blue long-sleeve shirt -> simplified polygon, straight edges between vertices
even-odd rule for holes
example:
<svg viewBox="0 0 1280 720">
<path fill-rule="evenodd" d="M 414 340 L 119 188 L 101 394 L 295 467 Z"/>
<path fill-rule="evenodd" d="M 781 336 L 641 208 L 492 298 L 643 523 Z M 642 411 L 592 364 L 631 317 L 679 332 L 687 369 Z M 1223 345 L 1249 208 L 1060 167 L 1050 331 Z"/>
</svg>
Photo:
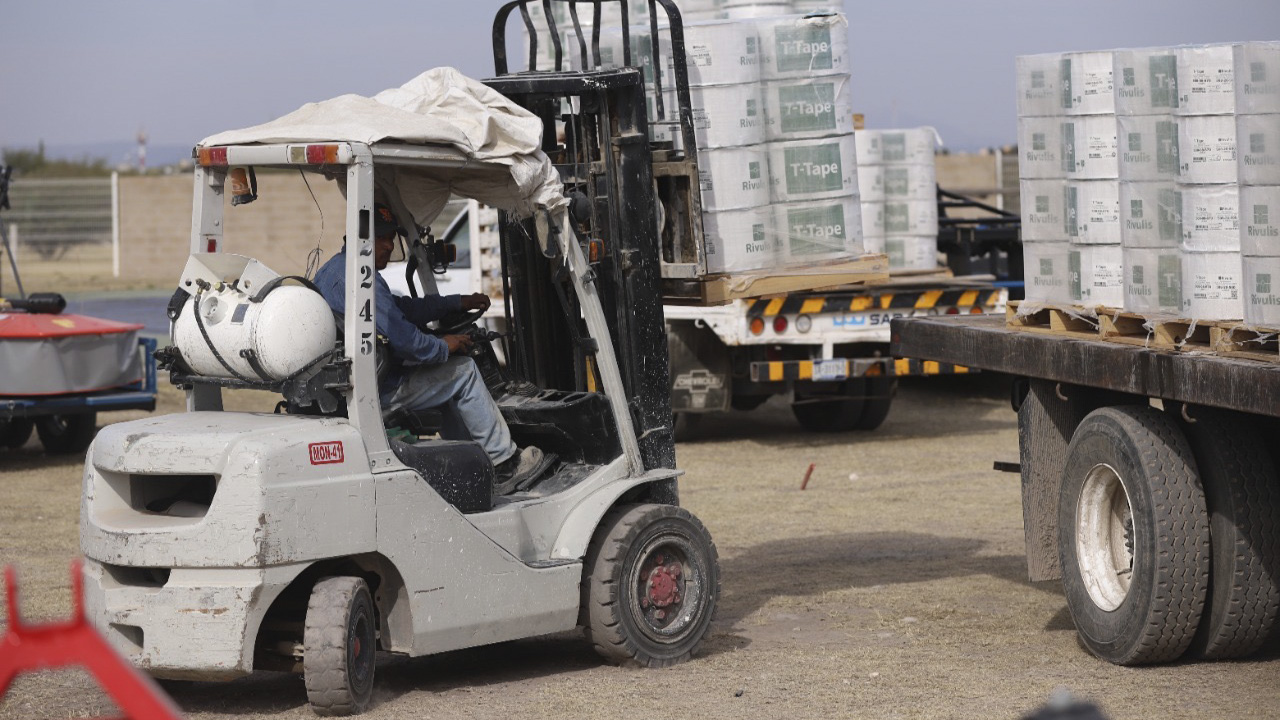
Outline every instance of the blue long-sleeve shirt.
<svg viewBox="0 0 1280 720">
<path fill-rule="evenodd" d="M 448 313 L 461 310 L 461 295 L 444 296 L 430 295 L 420 298 L 395 296 L 381 275 L 375 272 L 375 298 L 376 314 L 375 323 L 378 333 L 386 337 L 393 352 L 403 361 L 420 364 L 437 364 L 445 362 L 449 356 L 448 346 L 443 340 L 418 329 L 417 325 L 437 320 Z M 345 247 L 318 270 L 313 281 L 333 311 L 345 315 Z"/>
</svg>

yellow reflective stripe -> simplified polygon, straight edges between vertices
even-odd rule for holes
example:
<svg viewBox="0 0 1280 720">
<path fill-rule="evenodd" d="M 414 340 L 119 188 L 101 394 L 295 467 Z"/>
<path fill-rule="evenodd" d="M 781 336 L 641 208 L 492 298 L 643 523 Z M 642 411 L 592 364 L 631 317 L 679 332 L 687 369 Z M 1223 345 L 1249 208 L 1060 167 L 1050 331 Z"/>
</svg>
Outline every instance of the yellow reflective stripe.
<svg viewBox="0 0 1280 720">
<path fill-rule="evenodd" d="M 894 362 L 894 369 L 895 375 L 900 375 L 905 376 L 910 374 L 910 365 L 911 361 L 908 359 L 896 359 Z"/>
<path fill-rule="evenodd" d="M 989 296 L 986 305 L 989 307 L 995 307 L 997 304 L 998 298 L 1001 294 L 997 291 L 992 291 Z"/>
<path fill-rule="evenodd" d="M 784 300 L 783 298 L 776 298 L 771 300 L 770 300 L 763 313 L 766 316 L 773 316 L 778 314 L 783 304 Z"/>
<path fill-rule="evenodd" d="M 889 309 L 894 296 L 894 295 L 890 293 L 879 295 L 881 309 Z"/>
<path fill-rule="evenodd" d="M 800 310 L 801 313 L 820 313 L 823 309 L 825 302 L 825 298 L 811 298 L 805 300 Z"/>
<path fill-rule="evenodd" d="M 966 374 L 970 372 L 968 367 L 956 365 L 954 368 L 954 372 L 958 374 Z"/>
<path fill-rule="evenodd" d="M 799 363 L 798 372 L 798 379 L 803 380 L 808 380 L 812 379 L 813 373 L 813 361 L 803 361 Z"/>
<path fill-rule="evenodd" d="M 915 308 L 920 309 L 924 309 L 933 308 L 942 294 L 942 290 L 932 290 L 922 293 L 915 303 Z"/>
<path fill-rule="evenodd" d="M 971 306 L 976 303 L 979 294 L 977 290 L 969 290 L 962 294 L 957 304 L 959 306 Z"/>
<path fill-rule="evenodd" d="M 923 364 L 923 370 L 925 375 L 934 374 L 940 374 L 940 367 L 938 362 L 934 361 L 925 361 Z"/>
<path fill-rule="evenodd" d="M 871 307 L 872 301 L 871 297 L 867 296 L 855 296 L 850 303 L 850 311 L 862 311 Z"/>
<path fill-rule="evenodd" d="M 784 375 L 783 366 L 783 362 L 769 362 L 769 379 L 772 381 L 779 381 L 783 379 Z"/>
</svg>

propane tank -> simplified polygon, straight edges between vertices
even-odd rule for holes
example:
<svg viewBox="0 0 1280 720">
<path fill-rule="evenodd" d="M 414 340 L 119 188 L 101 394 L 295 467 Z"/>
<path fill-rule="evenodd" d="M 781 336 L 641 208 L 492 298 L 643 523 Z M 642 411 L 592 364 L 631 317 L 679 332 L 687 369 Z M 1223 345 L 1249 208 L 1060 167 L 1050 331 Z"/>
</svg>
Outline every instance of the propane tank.
<svg viewBox="0 0 1280 720">
<path fill-rule="evenodd" d="M 172 341 L 191 370 L 203 376 L 264 382 L 282 381 L 296 374 L 334 348 L 336 340 L 336 326 L 332 311 L 322 295 L 308 287 L 270 283 L 279 276 L 255 261 L 225 254 L 218 258 L 219 263 L 236 258 L 245 261 L 239 272 L 207 272 L 211 256 L 192 255 L 180 286 L 191 296 L 182 306 L 172 324 Z"/>
</svg>

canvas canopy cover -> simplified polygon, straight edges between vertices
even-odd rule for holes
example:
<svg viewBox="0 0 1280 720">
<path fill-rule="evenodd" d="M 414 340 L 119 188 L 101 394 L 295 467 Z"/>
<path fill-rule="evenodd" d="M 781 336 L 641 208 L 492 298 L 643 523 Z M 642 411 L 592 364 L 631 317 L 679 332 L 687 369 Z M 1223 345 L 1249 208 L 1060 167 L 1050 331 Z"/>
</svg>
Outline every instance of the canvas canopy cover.
<svg viewBox="0 0 1280 720">
<path fill-rule="evenodd" d="M 474 166 L 446 169 L 420 168 L 385 164 L 375 169 L 378 192 L 399 215 L 406 209 L 418 226 L 430 225 L 454 193 L 524 217 L 530 216 L 539 205 L 555 212 L 567 206 L 559 178 L 549 158 L 541 151 L 542 123 L 539 118 L 487 86 L 448 67 L 428 70 L 399 87 L 383 91 L 371 98 L 350 94 L 306 105 L 278 119 L 252 127 L 218 133 L 202 140 L 198 147 L 231 145 L 324 142 L 380 143 L 448 146 L 477 161 Z"/>
</svg>

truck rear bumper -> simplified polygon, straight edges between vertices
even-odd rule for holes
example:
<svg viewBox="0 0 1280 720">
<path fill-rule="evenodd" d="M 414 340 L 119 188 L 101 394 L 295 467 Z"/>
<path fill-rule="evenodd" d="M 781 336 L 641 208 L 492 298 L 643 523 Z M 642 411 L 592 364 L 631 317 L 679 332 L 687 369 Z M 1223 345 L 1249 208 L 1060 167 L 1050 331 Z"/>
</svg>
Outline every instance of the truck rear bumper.
<svg viewBox="0 0 1280 720">
<path fill-rule="evenodd" d="M 272 601 L 298 571 L 281 573 L 255 569 L 176 569 L 168 571 L 108 566 L 88 558 L 84 562 L 84 592 L 87 617 L 116 650 L 138 667 L 159 678 L 197 680 L 228 680 L 247 675 L 253 671 L 253 646 L 261 621 Z M 280 578 L 273 583 L 268 575 Z"/>
<path fill-rule="evenodd" d="M 779 361 L 751 362 L 750 375 L 752 383 L 798 381 L 827 382 L 839 382 L 850 378 L 884 376 L 894 377 L 972 373 L 978 371 L 964 366 L 912 359 L 866 358 L 834 358 L 825 360 Z"/>
</svg>

